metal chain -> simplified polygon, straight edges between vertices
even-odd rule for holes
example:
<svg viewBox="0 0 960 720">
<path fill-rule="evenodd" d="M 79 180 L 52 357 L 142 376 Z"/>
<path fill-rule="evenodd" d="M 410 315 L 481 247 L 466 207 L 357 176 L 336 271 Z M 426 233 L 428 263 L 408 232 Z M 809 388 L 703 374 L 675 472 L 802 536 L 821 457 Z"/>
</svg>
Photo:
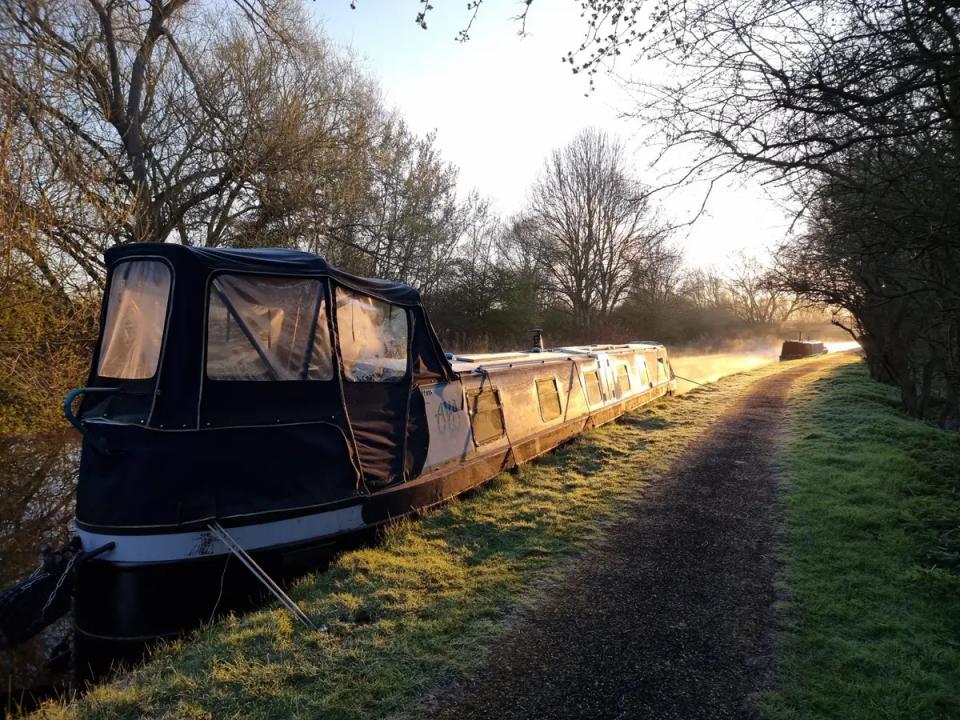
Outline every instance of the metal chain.
<svg viewBox="0 0 960 720">
<path fill-rule="evenodd" d="M 28 577 L 13 587 L 2 597 L 3 601 L 8 602 L 23 593 L 33 585 L 49 576 L 49 574 L 44 569 L 42 561 L 40 565 Z"/>
<path fill-rule="evenodd" d="M 41 611 L 41 617 L 45 616 L 47 611 L 54 601 L 67 577 L 80 554 L 81 553 L 74 553 L 68 561 L 64 570 L 50 594 L 46 602 Z"/>
</svg>

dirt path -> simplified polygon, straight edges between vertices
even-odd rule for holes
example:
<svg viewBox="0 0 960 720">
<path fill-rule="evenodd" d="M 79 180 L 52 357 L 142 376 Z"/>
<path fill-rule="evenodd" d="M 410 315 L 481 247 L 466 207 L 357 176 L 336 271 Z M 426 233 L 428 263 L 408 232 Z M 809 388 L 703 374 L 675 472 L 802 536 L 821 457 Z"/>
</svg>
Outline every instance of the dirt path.
<svg viewBox="0 0 960 720">
<path fill-rule="evenodd" d="M 788 390 L 796 379 L 836 360 L 830 358 L 799 364 L 755 383 L 663 480 L 646 490 L 635 516 L 613 530 L 603 545 L 584 559 L 536 614 L 514 626 L 482 668 L 436 703 L 430 714 L 437 718 L 641 718 L 645 719 L 752 718 L 751 696 L 769 681 L 775 566 L 773 550 L 778 521 L 773 449 L 784 415 Z"/>
</svg>

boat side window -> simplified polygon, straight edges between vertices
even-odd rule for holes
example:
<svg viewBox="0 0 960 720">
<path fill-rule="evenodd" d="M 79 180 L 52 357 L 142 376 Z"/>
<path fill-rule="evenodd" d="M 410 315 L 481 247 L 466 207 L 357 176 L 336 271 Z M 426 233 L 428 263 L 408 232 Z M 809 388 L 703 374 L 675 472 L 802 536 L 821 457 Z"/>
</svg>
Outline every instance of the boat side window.
<svg viewBox="0 0 960 720">
<path fill-rule="evenodd" d="M 100 377 L 116 379 L 149 379 L 155 375 L 158 367 L 166 321 L 172 278 L 170 269 L 164 262 L 157 260 L 137 260 L 119 263 L 112 272 L 97 373 Z"/>
<path fill-rule="evenodd" d="M 559 392 L 555 378 L 536 380 L 536 386 L 539 403 L 541 417 L 544 422 L 550 421 L 560 417 L 562 412 Z"/>
<path fill-rule="evenodd" d="M 480 391 L 473 391 L 468 394 L 468 400 L 475 444 L 480 445 L 501 438 L 505 433 L 503 413 L 499 391 L 491 387 Z"/>
<path fill-rule="evenodd" d="M 584 373 L 583 375 L 586 387 L 588 404 L 593 405 L 600 403 L 602 400 L 602 395 L 598 370 L 593 370 Z"/>
<path fill-rule="evenodd" d="M 407 358 L 409 333 L 407 312 L 404 308 L 381 301 L 369 296 L 338 287 L 336 291 L 336 305 L 338 336 L 344 376 L 347 380 L 357 382 L 397 382 L 406 377 L 408 362 Z"/>
<path fill-rule="evenodd" d="M 221 274 L 212 280 L 208 307 L 206 369 L 209 379 L 225 381 L 273 381 L 328 380 L 334 377 L 324 287 L 323 283 L 317 279 Z"/>
<path fill-rule="evenodd" d="M 618 366 L 618 383 L 621 393 L 627 393 L 631 388 L 631 381 L 626 363 L 623 363 Z"/>
<path fill-rule="evenodd" d="M 638 375 L 641 383 L 652 387 L 654 383 L 651 378 L 645 359 L 641 358 L 637 358 Z"/>
</svg>

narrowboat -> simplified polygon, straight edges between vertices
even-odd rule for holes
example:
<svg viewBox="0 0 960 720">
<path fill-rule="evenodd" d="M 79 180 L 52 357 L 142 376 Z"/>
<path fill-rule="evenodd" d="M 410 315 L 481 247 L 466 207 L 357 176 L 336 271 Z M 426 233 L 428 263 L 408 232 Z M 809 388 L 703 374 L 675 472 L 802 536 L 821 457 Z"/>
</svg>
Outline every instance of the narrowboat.
<svg viewBox="0 0 960 720">
<path fill-rule="evenodd" d="M 826 346 L 823 342 L 799 339 L 784 341 L 779 359 L 781 362 L 818 356 L 829 352 Z"/>
<path fill-rule="evenodd" d="M 165 244 L 133 244 L 108 249 L 108 275 L 98 340 L 87 385 L 68 395 L 66 414 L 83 435 L 75 523 L 85 562 L 78 564 L 74 601 L 75 641 L 94 656 L 101 645 L 114 657 L 118 646 L 136 647 L 197 625 L 254 591 L 258 581 L 237 558 L 239 552 L 277 581 L 320 567 L 335 549 L 392 520 L 437 505 L 547 451 L 582 432 L 676 389 L 666 348 L 654 342 L 583 346 L 510 353 L 453 355 L 444 352 L 415 289 L 399 283 L 361 278 L 333 268 L 317 255 L 286 249 L 217 249 Z"/>
</svg>

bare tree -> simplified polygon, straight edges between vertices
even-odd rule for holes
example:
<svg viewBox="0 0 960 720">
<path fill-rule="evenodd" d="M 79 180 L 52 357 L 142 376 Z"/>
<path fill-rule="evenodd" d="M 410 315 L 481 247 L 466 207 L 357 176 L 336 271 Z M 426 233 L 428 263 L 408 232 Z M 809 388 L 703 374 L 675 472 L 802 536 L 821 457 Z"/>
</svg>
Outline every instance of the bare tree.
<svg viewBox="0 0 960 720">
<path fill-rule="evenodd" d="M 666 231 L 658 221 L 647 190 L 628 170 L 624 146 L 601 131 L 585 129 L 565 148 L 553 152 L 532 192 L 529 217 L 535 225 L 542 251 L 545 269 L 552 289 L 566 304 L 580 333 L 589 334 L 596 320 L 603 322 L 627 294 L 646 255 L 662 241 Z"/>
<path fill-rule="evenodd" d="M 748 324 L 759 326 L 772 326 L 781 324 L 791 317 L 801 306 L 799 299 L 780 286 L 771 283 L 769 279 L 769 270 L 756 258 L 740 252 L 729 272 L 727 287 L 730 295 L 732 308 L 736 314 Z"/>
<path fill-rule="evenodd" d="M 31 176 L 26 165 L 32 156 L 24 151 L 28 143 L 10 114 L 0 113 L 0 435 L 10 432 L 53 428 L 62 420 L 55 403 L 45 402 L 51 394 L 61 396 L 81 376 L 88 361 L 86 349 L 94 330 L 97 305 L 74 280 L 73 264 L 51 249 L 38 229 L 48 222 L 48 206 L 33 202 L 31 187 L 23 182 Z"/>
<path fill-rule="evenodd" d="M 681 283 L 679 292 L 699 310 L 704 310 L 711 308 L 730 307 L 732 303 L 726 279 L 715 269 L 711 270 L 698 268 L 687 271 Z"/>
<path fill-rule="evenodd" d="M 343 149 L 369 143 L 366 130 L 370 116 L 379 111 L 379 96 L 357 67 L 310 28 L 295 0 L 238 0 L 210 5 L 180 0 L 15 0 L 0 6 L 0 98 L 28 142 L 22 154 L 31 156 L 33 204 L 51 208 L 51 223 L 41 227 L 57 251 L 67 254 L 88 277 L 99 278 L 102 249 L 115 241 L 176 239 L 195 244 L 281 239 L 277 227 L 290 217 L 300 225 L 286 227 L 298 239 L 308 207 L 334 205 L 317 200 L 323 190 L 317 178 L 343 174 L 344 159 L 358 155 Z"/>
<path fill-rule="evenodd" d="M 227 114 L 221 70 L 200 61 L 212 26 L 187 0 L 11 0 L 0 8 L 0 88 L 33 131 L 34 139 L 83 195 L 104 226 L 115 225 L 114 236 L 136 240 L 161 240 L 178 227 L 192 209 L 214 196 L 245 171 L 244 137 Z M 281 13 L 290 12 L 282 4 L 243 3 L 238 6 L 252 34 L 274 31 Z M 228 15 L 219 19 L 228 27 L 239 21 Z"/>
<path fill-rule="evenodd" d="M 0 312 L 0 399 L 29 416 L 30 404 L 56 406 L 36 395 L 45 388 L 58 393 L 61 382 L 42 382 L 50 362 L 66 368 L 63 384 L 79 381 L 90 337 L 90 293 L 103 279 L 103 250 L 116 243 L 134 241 L 176 241 L 190 244 L 279 245 L 320 251 L 349 269 L 410 282 L 429 293 L 440 283 L 469 213 L 456 196 L 456 169 L 440 157 L 433 136 L 419 137 L 386 107 L 379 91 L 350 55 L 333 47 L 307 20 L 300 0 L 12 0 L 0 4 L 0 220 L 6 266 L 0 274 L 0 288 L 38 312 Z M 68 362 L 56 342 L 73 342 Z"/>
<path fill-rule="evenodd" d="M 336 166 L 316 179 L 321 188 L 313 200 L 315 211 L 308 221 L 312 235 L 305 237 L 301 244 L 328 257 L 331 261 L 360 273 L 392 278 L 416 286 L 426 294 L 432 293 L 444 276 L 455 246 L 460 240 L 471 214 L 471 200 L 461 202 L 457 195 L 457 168 L 440 157 L 433 134 L 418 138 L 396 114 L 375 103 L 363 118 L 363 136 L 351 138 Z"/>
<path fill-rule="evenodd" d="M 634 59 L 646 67 L 626 80 L 637 102 L 635 116 L 656 126 L 666 146 L 691 145 L 700 153 L 679 181 L 696 174 L 759 173 L 791 190 L 800 212 L 811 211 L 812 230 L 785 247 L 783 269 L 795 272 L 796 280 L 783 275 L 781 286 L 811 299 L 838 297 L 855 319 L 876 376 L 899 383 L 906 407 L 922 415 L 935 394 L 946 404 L 940 420 L 949 426 L 960 422 L 960 304 L 956 280 L 960 267 L 960 26 L 960 9 L 952 2 L 903 2 L 899 0 L 804 0 L 776 4 L 761 0 L 584 0 L 585 41 L 566 58 L 574 72 L 592 75 Z M 527 2 L 520 15 L 524 27 L 534 2 Z M 753 290 L 741 290 L 749 311 Z M 823 226 L 836 223 L 836 233 L 824 233 Z"/>
<path fill-rule="evenodd" d="M 0 92 L 32 156 L 34 203 L 57 209 L 49 215 L 50 248 L 69 254 L 87 277 L 100 278 L 102 250 L 113 242 L 174 239 L 188 244 L 287 245 L 319 250 L 357 270 L 407 281 L 425 288 L 436 282 L 464 217 L 456 198 L 456 170 L 439 157 L 433 137 L 417 138 L 394 112 L 386 110 L 378 89 L 346 54 L 336 50 L 310 26 L 297 0 L 237 0 L 206 4 L 185 0 L 15 0 L 0 7 Z"/>
</svg>

